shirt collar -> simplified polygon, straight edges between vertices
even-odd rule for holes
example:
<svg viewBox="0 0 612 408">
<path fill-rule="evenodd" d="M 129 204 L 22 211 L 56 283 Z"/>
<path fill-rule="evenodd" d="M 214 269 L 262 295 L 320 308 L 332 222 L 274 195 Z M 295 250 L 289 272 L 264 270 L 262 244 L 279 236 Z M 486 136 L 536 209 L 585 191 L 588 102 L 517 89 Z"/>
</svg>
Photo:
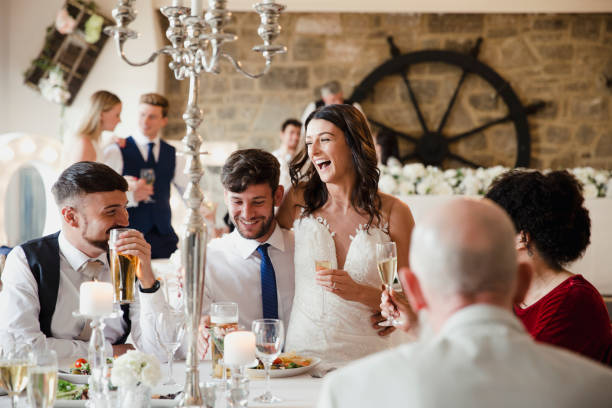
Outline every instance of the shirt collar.
<svg viewBox="0 0 612 408">
<path fill-rule="evenodd" d="M 521 332 L 525 331 L 522 324 L 511 312 L 500 307 L 486 304 L 477 304 L 465 307 L 454 313 L 446 322 L 440 331 L 438 336 L 452 337 L 454 331 L 463 329 L 467 326 L 476 325 L 501 324 L 509 327 L 514 330 Z"/>
<path fill-rule="evenodd" d="M 148 142 L 149 143 L 153 142 L 156 146 L 159 144 L 160 138 L 161 137 L 157 136 L 152 140 L 151 140 L 138 129 L 134 134 L 133 137 L 137 145 L 144 146 L 148 146 Z"/>
<path fill-rule="evenodd" d="M 103 253 L 96 258 L 91 258 L 79 250 L 67 240 L 62 230 L 58 238 L 58 242 L 60 251 L 63 255 L 66 260 L 72 268 L 76 271 L 85 263 L 91 259 L 97 259 L 103 262 L 104 266 L 108 266 L 106 254 L 107 253 Z"/>
<path fill-rule="evenodd" d="M 231 234 L 232 239 L 235 243 L 238 254 L 244 259 L 248 258 L 262 243 L 254 239 L 247 239 L 241 236 L 236 227 Z M 274 220 L 274 231 L 265 243 L 267 243 L 271 246 L 283 252 L 285 251 L 284 235 L 280 227 Z"/>
</svg>

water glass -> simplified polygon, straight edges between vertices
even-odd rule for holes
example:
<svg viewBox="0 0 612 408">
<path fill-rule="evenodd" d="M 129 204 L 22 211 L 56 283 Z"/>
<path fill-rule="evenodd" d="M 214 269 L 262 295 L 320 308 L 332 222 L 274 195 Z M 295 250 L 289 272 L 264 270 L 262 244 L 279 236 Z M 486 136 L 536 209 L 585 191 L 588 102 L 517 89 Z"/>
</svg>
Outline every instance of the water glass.
<svg viewBox="0 0 612 408">
<path fill-rule="evenodd" d="M 248 403 L 249 392 L 249 388 L 250 382 L 248 377 L 241 375 L 234 374 L 229 381 L 229 389 L 227 393 L 227 403 L 228 407 L 233 408 L 237 408 L 246 407 Z"/>
<path fill-rule="evenodd" d="M 255 335 L 256 355 L 264 364 L 266 380 L 266 391 L 261 395 L 255 398 L 255 401 L 263 403 L 272 403 L 281 402 L 282 399 L 273 395 L 270 386 L 270 369 L 273 362 L 280 354 L 282 350 L 284 342 L 284 329 L 283 322 L 278 319 L 259 319 L 252 322 L 252 330 Z"/>
<path fill-rule="evenodd" d="M 53 406 L 56 398 L 58 370 L 58 361 L 55 351 L 46 349 L 31 353 L 31 360 L 32 365 L 28 371 L 28 380 L 27 391 L 30 408 L 49 408 Z"/>
</svg>

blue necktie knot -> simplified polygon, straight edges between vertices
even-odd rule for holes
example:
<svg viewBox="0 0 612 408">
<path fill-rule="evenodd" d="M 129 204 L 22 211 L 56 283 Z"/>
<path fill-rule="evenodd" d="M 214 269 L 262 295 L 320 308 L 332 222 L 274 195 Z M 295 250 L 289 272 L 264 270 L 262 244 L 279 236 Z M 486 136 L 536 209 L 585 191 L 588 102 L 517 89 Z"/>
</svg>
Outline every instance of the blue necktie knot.
<svg viewBox="0 0 612 408">
<path fill-rule="evenodd" d="M 261 288 L 263 312 L 263 318 L 271 318 L 278 319 L 278 308 L 277 289 L 274 268 L 271 262 L 268 252 L 268 248 L 270 244 L 266 243 L 258 246 L 257 250 L 261 257 L 260 273 L 261 277 Z"/>
</svg>

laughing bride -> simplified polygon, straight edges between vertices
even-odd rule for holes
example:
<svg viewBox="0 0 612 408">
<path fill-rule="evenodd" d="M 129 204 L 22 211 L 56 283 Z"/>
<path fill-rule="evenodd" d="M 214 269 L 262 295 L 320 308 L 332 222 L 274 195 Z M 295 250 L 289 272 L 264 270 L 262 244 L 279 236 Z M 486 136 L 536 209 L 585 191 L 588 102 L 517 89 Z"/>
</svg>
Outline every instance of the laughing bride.
<svg viewBox="0 0 612 408">
<path fill-rule="evenodd" d="M 356 109 L 349 105 L 328 105 L 313 112 L 305 122 L 306 136 L 306 148 L 293 160 L 290 171 L 293 185 L 278 213 L 279 223 L 286 228 L 295 228 L 295 295 L 286 341 L 286 350 L 295 350 L 322 358 L 329 366 L 338 367 L 350 361 L 396 345 L 395 334 L 387 335 L 388 329 L 373 328 L 371 316 L 380 311 L 381 285 L 376 262 L 376 244 L 391 241 L 397 242 L 398 267 L 407 266 L 410 236 L 414 223 L 409 207 L 396 198 L 378 191 L 379 174 L 373 140 L 365 117 Z M 328 261 L 328 269 L 316 271 L 315 261 Z"/>
</svg>

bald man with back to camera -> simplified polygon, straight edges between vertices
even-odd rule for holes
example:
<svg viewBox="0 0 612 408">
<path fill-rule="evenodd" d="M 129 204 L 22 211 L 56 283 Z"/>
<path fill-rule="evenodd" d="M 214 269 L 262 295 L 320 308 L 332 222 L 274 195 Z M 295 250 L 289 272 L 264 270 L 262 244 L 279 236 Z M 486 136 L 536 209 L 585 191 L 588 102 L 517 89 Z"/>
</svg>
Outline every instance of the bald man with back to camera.
<svg viewBox="0 0 612 408">
<path fill-rule="evenodd" d="M 329 375 L 323 386 L 318 407 L 381 407 L 400 406 L 426 408 L 439 407 L 509 407 L 567 408 L 583 406 L 592 408 L 612 406 L 612 371 L 602 365 L 561 349 L 534 342 L 519 321 L 512 313 L 512 305 L 524 295 L 529 284 L 530 268 L 528 264 L 518 262 L 514 241 L 515 233 L 512 222 L 502 209 L 490 200 L 456 199 L 431 213 L 413 229 L 410 252 L 410 268 L 401 268 L 399 275 L 413 310 L 426 312 L 433 335 L 415 342 L 362 359 Z"/>
</svg>

